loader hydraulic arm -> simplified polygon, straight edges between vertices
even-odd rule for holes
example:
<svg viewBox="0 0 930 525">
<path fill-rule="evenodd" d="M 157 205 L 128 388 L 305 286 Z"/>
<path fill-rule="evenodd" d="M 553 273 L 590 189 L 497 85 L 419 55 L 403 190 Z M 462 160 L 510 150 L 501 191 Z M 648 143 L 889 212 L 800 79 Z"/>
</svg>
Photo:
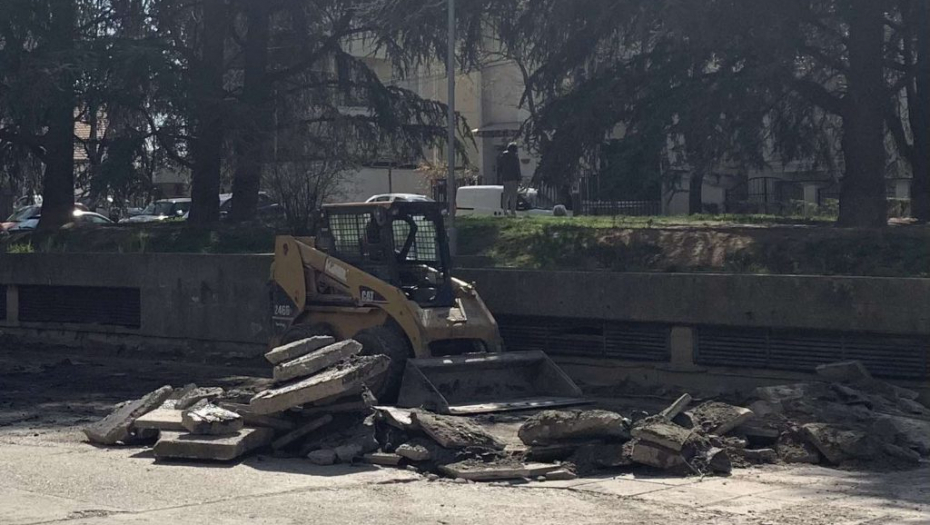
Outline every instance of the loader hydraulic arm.
<svg viewBox="0 0 930 525">
<path fill-rule="evenodd" d="M 312 299 L 307 296 L 316 293 L 316 282 L 307 282 L 308 278 L 315 280 L 317 274 L 325 276 L 327 282 L 352 299 L 355 305 L 361 307 L 378 307 L 383 309 L 400 325 L 416 349 L 423 341 L 415 317 L 416 315 L 403 291 L 363 271 L 316 248 L 312 239 L 282 236 L 278 238 L 274 271 L 274 279 L 283 288 L 300 311 L 304 310 Z M 311 272 L 305 272 L 304 268 L 310 268 Z"/>
</svg>

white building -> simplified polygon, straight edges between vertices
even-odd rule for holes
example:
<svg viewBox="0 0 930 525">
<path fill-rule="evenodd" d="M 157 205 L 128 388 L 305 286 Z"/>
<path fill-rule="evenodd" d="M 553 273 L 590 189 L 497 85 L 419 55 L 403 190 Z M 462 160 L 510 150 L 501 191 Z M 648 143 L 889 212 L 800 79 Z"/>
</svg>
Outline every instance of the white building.
<svg viewBox="0 0 930 525">
<path fill-rule="evenodd" d="M 530 116 L 528 110 L 519 108 L 524 89 L 524 83 L 519 67 L 509 60 L 500 60 L 487 63 L 477 71 L 458 74 L 456 78 L 456 109 L 472 131 L 471 137 L 459 136 L 466 146 L 468 167 L 464 165 L 464 159 L 458 159 L 457 170 L 478 182 L 488 184 L 497 184 L 496 169 L 497 157 L 519 134 L 520 128 Z M 417 159 L 385 159 L 377 165 L 366 167 L 350 177 L 343 186 L 341 198 L 347 201 L 359 201 L 380 193 L 417 193 L 431 195 L 433 190 L 429 176 L 412 168 Z M 356 52 L 379 76 L 383 82 L 411 90 L 424 98 L 448 103 L 447 78 L 444 67 L 439 63 L 403 79 L 396 78 L 389 60 L 359 48 Z M 524 179 L 529 181 L 536 169 L 537 159 L 521 148 Z M 427 160 L 434 165 L 445 165 L 445 151 L 435 149 L 427 154 Z M 389 168 L 391 164 L 401 168 Z"/>
<path fill-rule="evenodd" d="M 702 192 L 704 211 L 710 213 L 780 213 L 812 210 L 838 197 L 841 169 L 800 161 L 783 163 L 775 156 L 773 144 L 767 155 L 768 166 L 763 169 L 742 169 L 721 164 L 704 177 Z M 496 184 L 497 157 L 509 143 L 517 139 L 521 128 L 530 116 L 529 110 L 519 107 L 525 88 L 520 68 L 511 60 L 490 61 L 476 71 L 458 74 L 456 78 L 456 108 L 472 131 L 472 137 L 460 137 L 467 146 L 468 161 L 478 183 Z M 350 177 L 343 187 L 342 198 L 347 201 L 365 200 L 371 195 L 390 192 L 432 194 L 430 179 L 409 166 L 415 159 L 393 159 L 381 165 L 366 167 Z M 406 88 L 428 99 L 447 103 L 447 78 L 441 63 L 424 69 L 408 78 L 396 79 L 389 59 L 360 49 L 355 53 L 363 58 L 384 82 Z M 664 183 L 655 205 L 638 208 L 653 213 L 660 208 L 663 215 L 688 214 L 690 194 L 690 168 L 678 159 L 670 143 L 662 168 L 664 180 L 678 181 Z M 910 179 L 900 161 L 892 159 L 888 171 L 888 198 L 909 199 Z M 528 183 L 537 168 L 538 158 L 521 147 L 524 180 Z M 445 165 L 445 154 L 437 149 L 428 154 L 433 165 Z M 602 200 L 595 189 L 582 189 L 582 198 L 593 201 Z M 387 164 L 407 164 L 406 169 L 388 169 Z M 464 174 L 462 158 L 456 168 Z M 580 181 L 579 186 L 593 186 Z M 838 158 L 833 164 L 842 166 Z"/>
</svg>

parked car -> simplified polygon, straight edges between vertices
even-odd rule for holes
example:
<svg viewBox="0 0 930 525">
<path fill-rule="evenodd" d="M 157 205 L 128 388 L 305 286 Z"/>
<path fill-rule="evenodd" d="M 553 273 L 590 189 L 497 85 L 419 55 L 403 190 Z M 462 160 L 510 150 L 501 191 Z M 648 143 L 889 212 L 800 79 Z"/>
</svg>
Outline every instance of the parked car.
<svg viewBox="0 0 930 525">
<path fill-rule="evenodd" d="M 98 213 L 77 209 L 73 213 L 73 223 L 77 225 L 93 225 L 102 226 L 116 224 L 108 218 Z M 41 219 L 41 215 L 37 215 L 29 218 L 18 223 L 9 229 L 9 233 L 18 233 L 32 231 L 36 229 Z"/>
<path fill-rule="evenodd" d="M 281 207 L 267 192 L 261 191 L 258 196 L 257 211 L 257 216 L 263 219 L 268 218 L 272 218 L 279 214 L 284 213 Z M 220 215 L 221 219 L 226 219 L 231 211 L 233 203 L 233 194 L 220 194 Z"/>
<path fill-rule="evenodd" d="M 275 221 L 283 217 L 285 212 L 282 206 L 274 201 L 267 192 L 261 191 L 259 195 L 257 206 L 257 217 L 264 221 Z M 233 193 L 220 194 L 220 220 L 226 220 L 232 209 Z M 189 216 L 189 210 L 182 216 L 186 221 Z"/>
<path fill-rule="evenodd" d="M 181 198 L 177 199 L 166 199 L 153 202 L 143 210 L 142 214 L 118 221 L 121 224 L 135 224 L 159 222 L 173 218 L 184 218 L 189 211 L 191 204 L 191 198 Z"/>
<path fill-rule="evenodd" d="M 41 205 L 31 205 L 19 209 L 7 218 L 0 226 L 4 230 L 10 230 L 20 223 L 32 219 L 38 219 L 41 214 Z M 75 203 L 75 210 L 88 211 L 87 207 L 79 203 Z"/>
<path fill-rule="evenodd" d="M 31 194 L 20 197 L 14 201 L 13 208 L 14 210 L 18 211 L 23 208 L 35 205 L 36 206 L 41 206 L 43 201 L 43 196 L 36 194 Z"/>
<path fill-rule="evenodd" d="M 466 186 L 458 189 L 456 200 L 456 216 L 505 216 L 503 185 L 491 185 L 489 186 Z M 517 214 L 523 216 L 553 216 L 553 210 L 535 207 L 531 202 L 535 202 L 535 190 L 522 190 L 518 193 Z"/>
<path fill-rule="evenodd" d="M 402 202 L 434 202 L 434 200 L 426 196 L 417 194 L 397 193 L 385 194 L 373 196 L 366 201 L 366 203 L 387 202 L 393 202 L 397 201 Z"/>
</svg>

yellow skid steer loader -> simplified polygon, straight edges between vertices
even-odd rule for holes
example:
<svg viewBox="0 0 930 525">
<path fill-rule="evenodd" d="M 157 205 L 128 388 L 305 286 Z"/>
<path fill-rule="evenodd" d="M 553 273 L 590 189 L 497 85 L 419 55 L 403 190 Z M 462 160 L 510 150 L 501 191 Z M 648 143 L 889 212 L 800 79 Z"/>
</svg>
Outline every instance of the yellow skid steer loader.
<svg viewBox="0 0 930 525">
<path fill-rule="evenodd" d="M 465 414 L 569 405 L 580 403 L 581 390 L 542 352 L 503 353 L 497 323 L 473 286 L 453 277 L 441 204 L 422 202 L 329 205 L 323 208 L 316 237 L 278 236 L 272 273 L 273 345 L 285 344 L 318 335 L 331 335 L 341 339 L 355 339 L 363 345 L 363 354 L 390 356 L 392 365 L 376 392 L 383 403 L 397 400 L 399 406 L 426 408 L 448 414 Z"/>
</svg>

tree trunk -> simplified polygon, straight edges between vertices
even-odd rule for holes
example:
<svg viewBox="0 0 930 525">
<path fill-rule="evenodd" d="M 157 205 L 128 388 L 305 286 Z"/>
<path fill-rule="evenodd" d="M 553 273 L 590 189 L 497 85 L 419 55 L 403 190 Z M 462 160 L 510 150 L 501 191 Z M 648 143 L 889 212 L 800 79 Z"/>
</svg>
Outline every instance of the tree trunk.
<svg viewBox="0 0 930 525">
<path fill-rule="evenodd" d="M 195 225 L 206 225 L 219 221 L 219 198 L 224 136 L 223 102 L 224 94 L 223 80 L 225 56 L 225 44 L 227 25 L 227 6 L 225 0 L 203 0 L 203 38 L 200 64 L 194 66 L 191 72 L 196 105 L 196 122 L 197 134 L 192 146 L 194 165 L 192 177 L 192 200 L 189 222 Z"/>
<path fill-rule="evenodd" d="M 912 213 L 914 218 L 923 223 L 930 222 L 930 55 L 930 7 L 926 1 L 920 1 L 913 14 L 914 33 L 917 37 L 916 88 L 909 92 L 908 103 L 909 117 L 914 142 L 911 163 L 913 180 L 911 191 Z"/>
<path fill-rule="evenodd" d="M 703 186 L 705 175 L 704 171 L 702 169 L 692 171 L 689 184 L 689 215 L 701 214 L 704 211 L 703 200 Z"/>
<path fill-rule="evenodd" d="M 250 220 L 255 217 L 260 189 L 266 139 L 268 134 L 269 112 L 267 106 L 268 93 L 266 73 L 268 57 L 269 24 L 270 10 L 267 3 L 263 2 L 249 2 L 246 8 L 248 20 L 248 32 L 244 53 L 244 82 L 242 100 L 246 116 L 237 138 L 236 151 L 237 159 L 233 187 L 233 198 L 230 219 L 238 222 Z"/>
<path fill-rule="evenodd" d="M 51 23 L 49 29 L 49 52 L 60 57 L 54 80 L 56 84 L 54 100 L 50 101 L 48 126 L 45 137 L 46 147 L 42 215 L 38 229 L 45 230 L 57 229 L 72 220 L 74 207 L 74 117 L 76 96 L 75 91 L 75 80 L 73 64 L 64 63 L 73 55 L 75 41 L 76 9 L 73 0 L 54 0 L 51 4 Z"/>
<path fill-rule="evenodd" d="M 841 185 L 839 225 L 846 227 L 883 227 L 887 225 L 887 207 L 885 191 L 885 135 L 882 100 L 884 83 L 883 74 L 884 18 L 882 3 L 874 0 L 845 0 L 846 16 L 849 26 L 849 63 L 847 104 L 844 114 L 844 133 L 843 146 L 845 162 L 845 175 Z"/>
</svg>

